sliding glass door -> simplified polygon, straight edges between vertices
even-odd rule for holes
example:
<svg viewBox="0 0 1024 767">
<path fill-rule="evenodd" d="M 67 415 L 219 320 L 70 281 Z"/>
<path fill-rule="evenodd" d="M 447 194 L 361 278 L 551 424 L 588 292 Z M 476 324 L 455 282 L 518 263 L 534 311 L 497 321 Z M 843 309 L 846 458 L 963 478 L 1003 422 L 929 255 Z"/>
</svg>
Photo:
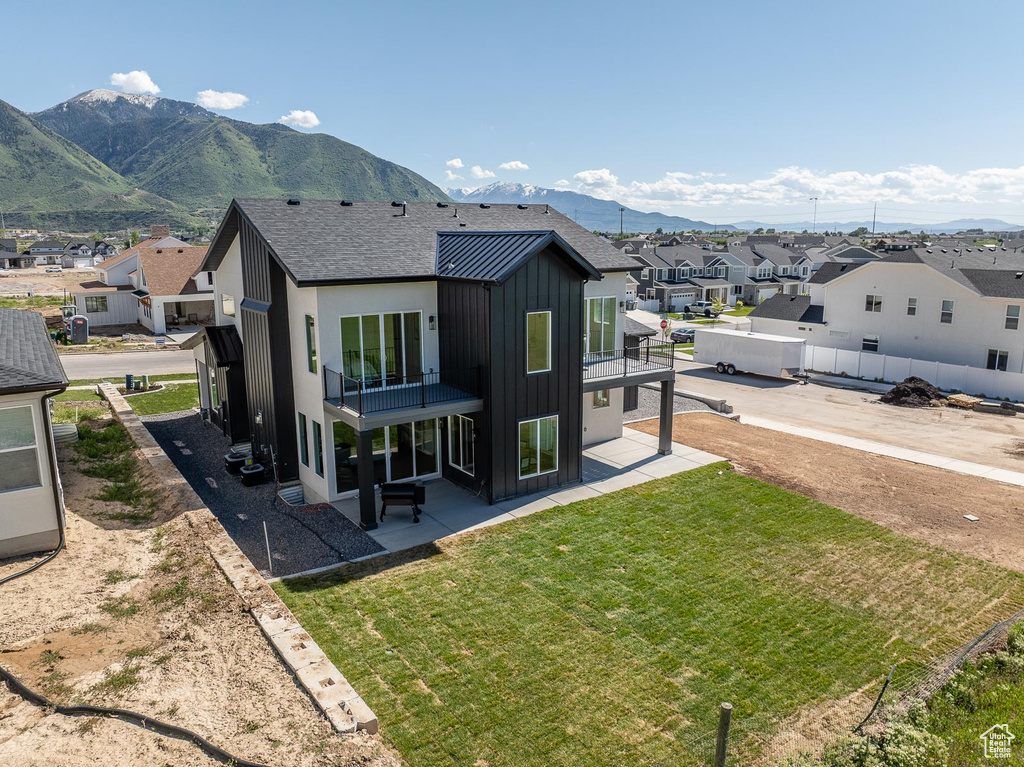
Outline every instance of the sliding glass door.
<svg viewBox="0 0 1024 767">
<path fill-rule="evenodd" d="M 422 380 L 422 347 L 421 316 L 420 311 L 350 316 L 341 318 L 342 364 L 348 390 L 355 387 L 355 382 L 362 381 L 365 388 L 382 388 L 402 386 L 418 383 Z"/>
<path fill-rule="evenodd" d="M 586 320 L 587 324 L 586 345 L 586 353 L 610 352 L 614 350 L 616 341 L 615 330 L 616 297 L 587 298 L 586 305 Z"/>
<path fill-rule="evenodd" d="M 409 480 L 436 475 L 439 470 L 438 445 L 438 422 L 434 419 L 400 424 L 374 430 L 372 438 L 372 454 L 369 459 L 373 465 L 374 483 Z M 358 487 L 358 461 L 364 457 L 357 455 L 356 434 L 352 427 L 340 421 L 334 421 L 333 428 L 336 487 L 338 495 L 356 491 Z"/>
</svg>

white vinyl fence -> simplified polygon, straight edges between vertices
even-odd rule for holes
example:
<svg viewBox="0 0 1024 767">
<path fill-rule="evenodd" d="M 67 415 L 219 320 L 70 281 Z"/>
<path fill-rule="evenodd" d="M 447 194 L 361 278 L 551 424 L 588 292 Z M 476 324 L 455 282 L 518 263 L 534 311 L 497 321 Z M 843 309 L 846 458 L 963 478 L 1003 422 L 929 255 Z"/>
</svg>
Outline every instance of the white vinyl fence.
<svg viewBox="0 0 1024 767">
<path fill-rule="evenodd" d="M 1024 374 L 984 369 L 974 367 L 885 355 L 876 353 L 846 350 L 806 345 L 803 367 L 807 370 L 823 373 L 896 383 L 910 376 L 916 376 L 926 380 L 943 391 L 958 391 L 968 394 L 990 398 L 1004 398 L 1016 401 L 1024 401 Z"/>
</svg>

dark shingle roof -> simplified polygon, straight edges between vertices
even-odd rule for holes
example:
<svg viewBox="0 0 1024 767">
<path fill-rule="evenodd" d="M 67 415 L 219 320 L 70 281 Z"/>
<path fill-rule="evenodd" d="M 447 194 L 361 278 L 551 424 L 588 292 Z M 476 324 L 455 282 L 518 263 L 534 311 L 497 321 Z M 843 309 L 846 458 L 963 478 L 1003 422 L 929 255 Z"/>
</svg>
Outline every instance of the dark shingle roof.
<svg viewBox="0 0 1024 767">
<path fill-rule="evenodd" d="M 462 229 L 474 232 L 554 231 L 599 272 L 635 270 L 637 262 L 555 210 L 542 205 L 495 204 L 485 207 L 462 204 L 408 203 L 407 216 L 387 202 L 359 202 L 342 206 L 339 201 L 303 200 L 297 206 L 280 199 L 234 199 L 211 246 L 202 270 L 216 269 L 238 231 L 238 214 L 251 223 L 295 282 L 301 285 L 435 278 L 437 233 Z"/>
<path fill-rule="evenodd" d="M 756 307 L 748 316 L 753 317 L 820 324 L 823 320 L 823 306 L 810 305 L 810 297 L 805 295 L 794 295 L 777 294 L 767 299 Z"/>
<path fill-rule="evenodd" d="M 825 284 L 863 265 L 860 263 L 854 263 L 826 262 L 819 267 L 807 281 L 810 284 Z"/>
<path fill-rule="evenodd" d="M 42 315 L 31 311 L 0 308 L 0 393 L 22 390 L 37 390 L 64 389 L 68 381 L 52 343 Z"/>
<path fill-rule="evenodd" d="M 4 238 L 0 238 L 0 252 L 4 252 L 15 253 L 17 250 L 17 241 L 14 239 Z"/>
<path fill-rule="evenodd" d="M 928 249 L 920 248 L 894 253 L 877 262 L 883 264 L 906 263 L 918 263 L 926 265 L 980 295 L 992 297 L 1019 298 L 1024 296 L 1021 287 L 1024 276 L 1019 280 L 1015 277 L 1018 272 L 1024 274 L 1024 253 L 995 249 L 974 247 L 954 249 L 933 247 Z"/>
<path fill-rule="evenodd" d="M 639 322 L 628 317 L 622 317 L 622 323 L 623 331 L 625 335 L 640 337 L 657 335 L 657 331 Z"/>
<path fill-rule="evenodd" d="M 437 252 L 435 272 L 438 277 L 476 281 L 503 282 L 529 258 L 552 244 L 565 253 L 569 260 L 588 277 L 600 278 L 600 273 L 553 231 L 525 232 L 442 232 L 437 235 Z"/>
<path fill-rule="evenodd" d="M 30 245 L 28 249 L 40 249 L 63 250 L 64 246 L 64 243 L 50 239 L 52 240 L 44 240 L 35 242 Z"/>
</svg>

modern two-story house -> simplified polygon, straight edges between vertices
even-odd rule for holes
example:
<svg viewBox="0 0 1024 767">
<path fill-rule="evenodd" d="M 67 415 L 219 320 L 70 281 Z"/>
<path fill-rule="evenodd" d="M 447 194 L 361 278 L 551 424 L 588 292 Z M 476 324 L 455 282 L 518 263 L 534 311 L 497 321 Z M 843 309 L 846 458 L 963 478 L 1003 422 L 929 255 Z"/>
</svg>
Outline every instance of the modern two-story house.
<svg viewBox="0 0 1024 767">
<path fill-rule="evenodd" d="M 659 452 L 671 452 L 672 364 L 644 347 L 647 339 L 625 333 L 626 275 L 636 262 L 558 212 L 543 206 L 245 199 L 232 202 L 200 268 L 213 274 L 217 321 L 184 344 L 196 354 L 203 414 L 234 442 L 246 441 L 282 484 L 300 483 L 307 501 L 320 502 L 358 496 L 362 526 L 376 528 L 374 487 L 383 481 L 443 479 L 462 485 L 493 503 L 548 488 L 582 482 L 582 447 L 621 436 L 623 401 L 636 385 L 660 382 L 663 403 Z"/>
</svg>

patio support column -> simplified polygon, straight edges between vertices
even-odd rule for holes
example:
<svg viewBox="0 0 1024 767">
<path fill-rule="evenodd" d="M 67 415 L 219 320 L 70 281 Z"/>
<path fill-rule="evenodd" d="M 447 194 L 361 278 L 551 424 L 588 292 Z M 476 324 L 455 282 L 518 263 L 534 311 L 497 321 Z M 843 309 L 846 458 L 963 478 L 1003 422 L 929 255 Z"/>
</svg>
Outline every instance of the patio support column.
<svg viewBox="0 0 1024 767">
<path fill-rule="evenodd" d="M 357 476 L 360 518 L 360 527 L 365 530 L 371 530 L 377 528 L 374 486 L 374 479 L 372 430 L 359 431 L 355 431 L 357 454 Z"/>
<path fill-rule="evenodd" d="M 659 425 L 659 440 L 658 453 L 662 455 L 672 454 L 674 395 L 674 378 L 669 380 L 662 380 L 661 385 L 660 416 Z"/>
</svg>

